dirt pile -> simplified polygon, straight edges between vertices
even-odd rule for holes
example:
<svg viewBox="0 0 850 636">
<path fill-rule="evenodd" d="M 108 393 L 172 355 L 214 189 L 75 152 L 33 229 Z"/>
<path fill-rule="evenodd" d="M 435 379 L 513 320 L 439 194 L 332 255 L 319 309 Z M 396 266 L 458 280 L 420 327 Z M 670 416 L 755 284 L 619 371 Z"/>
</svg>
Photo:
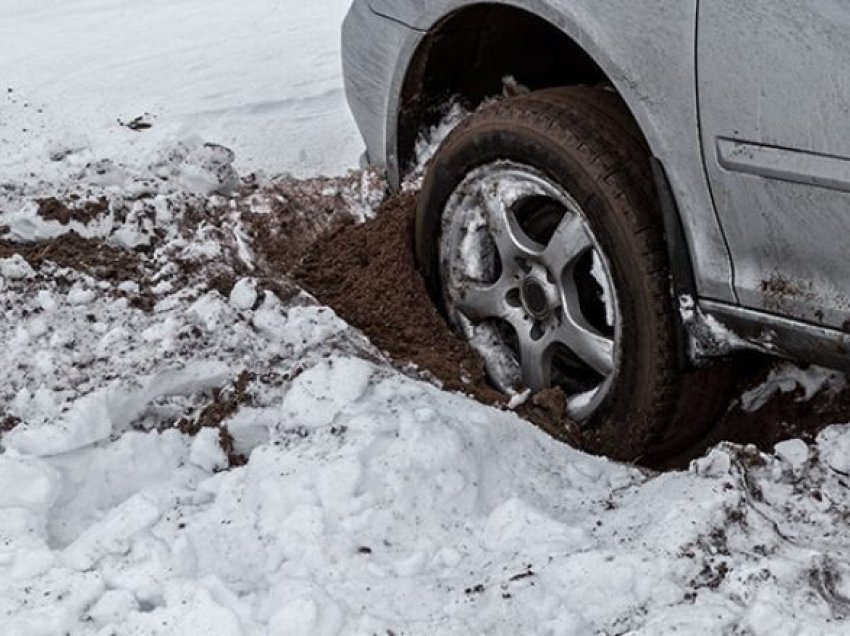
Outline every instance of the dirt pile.
<svg viewBox="0 0 850 636">
<path fill-rule="evenodd" d="M 66 225 L 72 221 L 76 221 L 85 225 L 107 212 L 109 208 L 109 204 L 106 198 L 102 197 L 96 201 L 92 201 L 70 206 L 54 197 L 38 200 L 38 215 L 47 220 L 54 220 Z"/>
<path fill-rule="evenodd" d="M 0 240 L 0 260 L 18 254 L 36 269 L 46 262 L 52 262 L 60 266 L 76 269 L 100 280 L 121 281 L 138 279 L 141 271 L 142 258 L 138 252 L 110 246 L 100 241 L 83 237 L 72 231 L 54 239 L 25 244 L 17 243 L 6 240 Z"/>
<path fill-rule="evenodd" d="M 218 389 L 212 389 L 212 402 L 205 406 L 195 418 L 183 418 L 174 425 L 183 433 L 195 437 L 204 427 L 218 430 L 220 445 L 227 456 L 230 467 L 244 466 L 247 462 L 247 457 L 236 452 L 232 435 L 225 425 L 227 418 L 236 413 L 242 405 L 252 405 L 254 399 L 249 389 L 251 383 L 257 379 L 254 374 L 247 372 L 242 372 L 231 385 L 224 390 Z"/>
<path fill-rule="evenodd" d="M 449 390 L 466 392 L 488 403 L 498 402 L 502 397 L 487 384 L 483 364 L 469 345 L 457 338 L 435 308 L 414 263 L 411 226 L 415 207 L 415 195 L 404 193 L 389 199 L 381 208 L 375 220 L 361 225 L 337 228 L 313 246 L 294 273 L 295 280 L 323 303 L 330 306 L 349 323 L 365 332 L 375 345 L 399 362 L 409 362 L 432 374 Z"/>
<path fill-rule="evenodd" d="M 463 392 L 487 404 L 504 407 L 508 398 L 489 385 L 482 360 L 466 342 L 458 338 L 435 307 L 415 264 L 412 227 L 416 205 L 415 194 L 403 193 L 386 200 L 374 220 L 360 225 L 342 225 L 315 243 L 293 274 L 295 280 L 321 302 L 330 306 L 347 322 L 361 330 L 400 367 L 413 363 L 422 374 L 435 378 L 446 390 Z M 539 394 L 518 409 L 518 413 L 556 438 L 575 445 L 579 443 L 578 430 L 567 421 L 565 396 L 559 389 L 553 389 Z"/>
<path fill-rule="evenodd" d="M 744 409 L 738 397 L 760 386 L 768 377 L 774 366 L 781 363 L 766 357 L 750 354 L 739 356 L 736 360 L 738 379 L 730 407 L 701 445 L 707 449 L 723 441 L 745 445 L 754 444 L 763 451 L 770 452 L 775 444 L 784 440 L 800 438 L 811 442 L 828 425 L 850 422 L 850 388 L 838 391 L 822 390 L 806 401 L 802 386 L 788 392 L 778 391 L 753 413 Z"/>
</svg>

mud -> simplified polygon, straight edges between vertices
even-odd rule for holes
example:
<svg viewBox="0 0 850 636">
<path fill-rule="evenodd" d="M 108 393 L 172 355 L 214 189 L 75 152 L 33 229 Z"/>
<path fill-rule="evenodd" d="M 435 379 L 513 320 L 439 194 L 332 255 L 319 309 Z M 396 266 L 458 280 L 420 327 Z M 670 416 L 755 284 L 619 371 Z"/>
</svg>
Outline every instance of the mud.
<svg viewBox="0 0 850 636">
<path fill-rule="evenodd" d="M 0 258 L 6 258 L 18 253 L 35 269 L 47 262 L 52 262 L 62 267 L 73 268 L 102 280 L 137 280 L 141 271 L 141 260 L 138 253 L 113 247 L 96 240 L 84 238 L 72 231 L 55 239 L 25 244 L 16 243 L 0 239 Z"/>
<path fill-rule="evenodd" d="M 101 198 L 96 201 L 89 201 L 74 205 L 69 205 L 53 197 L 38 200 L 38 215 L 47 220 L 54 220 L 64 225 L 74 221 L 86 225 L 105 213 L 109 208 L 109 203 L 105 198 Z"/>
<path fill-rule="evenodd" d="M 0 260 L 18 254 L 36 270 L 46 263 L 53 263 L 59 267 L 77 270 L 99 280 L 108 281 L 116 285 L 125 281 L 135 281 L 141 285 L 138 293 L 122 292 L 114 288 L 111 293 L 126 297 L 132 306 L 145 310 L 150 310 L 155 302 L 154 296 L 150 293 L 144 268 L 145 257 L 142 253 L 113 247 L 98 240 L 85 238 L 72 231 L 53 239 L 25 244 L 16 243 L 6 240 L 0 240 Z M 61 284 L 61 277 L 53 277 Z"/>
<path fill-rule="evenodd" d="M 7 414 L 0 417 L 0 437 L 4 434 L 14 429 L 17 425 L 21 423 L 20 419 L 12 415 Z"/>
<path fill-rule="evenodd" d="M 324 304 L 331 306 L 346 321 L 366 333 L 375 345 L 399 363 L 411 363 L 433 375 L 447 390 L 465 392 L 487 403 L 499 403 L 503 397 L 488 385 L 482 362 L 468 344 L 456 337 L 433 305 L 424 282 L 416 270 L 411 241 L 415 196 L 404 192 L 386 201 L 373 221 L 361 225 L 340 227 L 315 244 L 294 272 L 295 280 Z"/>
<path fill-rule="evenodd" d="M 307 180 L 288 178 L 277 180 L 271 192 L 264 193 L 263 198 L 269 203 L 260 210 L 250 209 L 240 214 L 253 247 L 261 259 L 261 267 L 271 273 L 284 274 L 297 265 L 320 237 L 334 230 L 351 224 L 356 219 L 351 210 L 351 203 L 344 195 L 345 190 L 355 186 L 358 176 L 352 176 L 341 179 L 320 178 Z"/>
<path fill-rule="evenodd" d="M 850 388 L 837 393 L 821 392 L 808 401 L 803 401 L 803 388 L 789 393 L 777 394 L 756 412 L 748 412 L 742 409 L 737 397 L 763 383 L 775 362 L 770 359 L 753 355 L 740 358 L 736 361 L 739 369 L 737 385 L 729 409 L 717 424 L 703 444 L 707 448 L 723 441 L 741 444 L 754 444 L 762 450 L 770 451 L 777 442 L 796 438 L 812 441 L 823 428 L 832 424 L 850 422 Z"/>
</svg>

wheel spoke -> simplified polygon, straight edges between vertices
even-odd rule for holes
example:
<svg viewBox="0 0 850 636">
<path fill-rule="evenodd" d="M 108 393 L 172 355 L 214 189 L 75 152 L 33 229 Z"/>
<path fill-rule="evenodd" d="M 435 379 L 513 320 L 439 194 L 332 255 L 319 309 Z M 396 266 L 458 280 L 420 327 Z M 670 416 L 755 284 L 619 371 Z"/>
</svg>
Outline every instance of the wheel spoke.
<svg viewBox="0 0 850 636">
<path fill-rule="evenodd" d="M 506 300 L 507 288 L 503 278 L 495 283 L 490 284 L 471 281 L 466 282 L 462 289 L 457 291 L 454 300 L 455 307 L 469 319 L 475 321 L 485 320 L 489 318 L 503 318 L 507 315 L 509 307 Z"/>
<path fill-rule="evenodd" d="M 534 341 L 528 333 L 519 334 L 520 346 L 520 362 L 524 386 L 530 389 L 535 393 L 550 387 L 551 383 L 551 358 L 548 351 L 548 343 L 544 341 Z"/>
<path fill-rule="evenodd" d="M 593 246 L 591 239 L 583 219 L 576 213 L 567 212 L 559 224 L 553 236 L 543 254 L 543 261 L 553 272 L 560 275 L 567 266 L 572 263 L 582 254 Z"/>
<path fill-rule="evenodd" d="M 497 184 L 489 184 L 481 188 L 479 194 L 487 216 L 488 229 L 497 249 L 504 268 L 513 270 L 517 259 L 538 257 L 542 254 L 544 247 L 530 238 L 522 229 L 517 222 L 511 210 L 512 202 L 507 194 L 501 191 Z"/>
<path fill-rule="evenodd" d="M 602 376 L 609 376 L 614 371 L 614 355 L 615 349 L 614 340 L 601 334 L 591 327 L 580 317 L 566 310 L 563 322 L 553 335 L 553 339 L 568 347 L 576 356 Z"/>
</svg>

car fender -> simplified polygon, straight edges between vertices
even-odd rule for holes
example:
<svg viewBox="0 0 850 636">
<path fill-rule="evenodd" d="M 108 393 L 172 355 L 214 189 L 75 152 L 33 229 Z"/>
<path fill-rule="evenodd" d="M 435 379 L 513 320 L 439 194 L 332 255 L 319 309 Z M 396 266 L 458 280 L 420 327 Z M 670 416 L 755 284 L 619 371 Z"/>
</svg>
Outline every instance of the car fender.
<svg viewBox="0 0 850 636">
<path fill-rule="evenodd" d="M 603 71 L 626 103 L 644 134 L 653 154 L 664 166 L 680 213 L 700 296 L 735 303 L 730 258 L 707 183 L 701 151 L 696 94 L 696 44 L 697 0 L 673 3 L 666 0 L 500 0 L 495 3 L 511 6 L 531 12 L 558 28 L 584 49 Z M 369 0 L 373 12 L 408 26 L 393 75 L 388 103 L 385 138 L 387 166 L 392 180 L 398 181 L 398 118 L 402 89 L 409 67 L 425 34 L 454 12 L 480 3 L 469 0 L 448 0 L 444 2 L 429 0 Z"/>
</svg>

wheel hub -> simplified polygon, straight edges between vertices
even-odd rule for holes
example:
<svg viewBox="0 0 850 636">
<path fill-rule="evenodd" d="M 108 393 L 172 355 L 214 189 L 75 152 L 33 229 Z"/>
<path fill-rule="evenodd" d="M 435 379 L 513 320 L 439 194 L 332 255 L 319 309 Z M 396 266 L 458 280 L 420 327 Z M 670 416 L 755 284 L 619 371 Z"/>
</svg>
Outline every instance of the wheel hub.
<svg viewBox="0 0 850 636">
<path fill-rule="evenodd" d="M 528 276 L 523 282 L 520 289 L 520 293 L 523 306 L 528 313 L 534 318 L 538 320 L 543 320 L 549 316 L 552 310 L 547 292 L 542 283 L 536 277 Z"/>
</svg>

